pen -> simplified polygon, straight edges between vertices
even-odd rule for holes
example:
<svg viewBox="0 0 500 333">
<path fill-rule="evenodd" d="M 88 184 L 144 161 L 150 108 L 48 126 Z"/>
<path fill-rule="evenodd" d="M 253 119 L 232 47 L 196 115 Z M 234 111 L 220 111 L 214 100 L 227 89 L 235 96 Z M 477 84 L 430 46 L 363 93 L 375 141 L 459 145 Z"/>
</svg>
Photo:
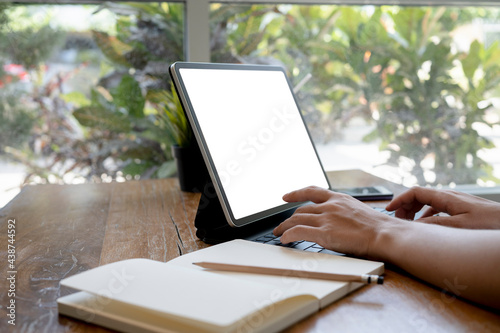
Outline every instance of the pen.
<svg viewBox="0 0 500 333">
<path fill-rule="evenodd" d="M 258 266 L 248 266 L 242 265 L 207 262 L 196 262 L 192 264 L 208 269 L 223 271 L 249 273 L 271 275 L 288 276 L 293 277 L 317 279 L 330 280 L 344 282 L 355 282 L 369 284 L 383 284 L 384 279 L 383 276 L 366 274 L 357 275 L 347 274 L 339 274 L 320 272 L 314 272 L 301 270 L 287 269 L 274 268 Z"/>
</svg>

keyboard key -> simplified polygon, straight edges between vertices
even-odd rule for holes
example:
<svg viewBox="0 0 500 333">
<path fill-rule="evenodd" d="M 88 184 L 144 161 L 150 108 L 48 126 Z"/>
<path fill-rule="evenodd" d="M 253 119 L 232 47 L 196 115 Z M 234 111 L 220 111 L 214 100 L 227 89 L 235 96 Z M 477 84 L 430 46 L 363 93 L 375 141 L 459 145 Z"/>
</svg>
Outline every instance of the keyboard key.
<svg viewBox="0 0 500 333">
<path fill-rule="evenodd" d="M 310 247 L 311 247 L 317 243 L 310 242 L 308 241 L 304 241 L 302 242 L 301 242 L 292 248 L 294 248 L 300 250 L 305 250 Z"/>
<path fill-rule="evenodd" d="M 341 253 L 326 249 L 324 249 L 319 252 L 320 253 L 330 254 L 334 255 L 345 256 L 345 254 Z"/>
<path fill-rule="evenodd" d="M 395 216 L 395 211 L 388 211 L 383 208 L 379 207 L 372 207 L 376 210 L 387 215 L 391 216 Z"/>
<path fill-rule="evenodd" d="M 304 250 L 304 251 L 313 252 L 319 252 L 324 248 L 317 248 L 313 246 L 311 247 L 310 247 Z"/>
<path fill-rule="evenodd" d="M 275 237 L 270 237 L 266 235 L 262 236 L 256 239 L 256 241 L 260 241 L 258 242 L 265 241 L 263 242 L 271 240 L 277 238 Z"/>
<path fill-rule="evenodd" d="M 296 248 L 294 247 L 297 246 L 299 242 L 290 242 L 292 243 L 287 243 L 285 244 L 281 243 L 280 246 L 292 248 Z"/>
<path fill-rule="evenodd" d="M 265 243 L 265 244 L 276 245 L 280 245 L 282 244 L 279 239 L 275 239 L 271 240 Z"/>
<path fill-rule="evenodd" d="M 268 239 L 264 238 L 260 237 L 262 238 L 260 238 L 253 240 L 255 242 L 264 243 L 268 241 Z"/>
<path fill-rule="evenodd" d="M 260 237 L 261 238 L 271 239 L 278 238 L 272 234 L 266 234 Z"/>
</svg>

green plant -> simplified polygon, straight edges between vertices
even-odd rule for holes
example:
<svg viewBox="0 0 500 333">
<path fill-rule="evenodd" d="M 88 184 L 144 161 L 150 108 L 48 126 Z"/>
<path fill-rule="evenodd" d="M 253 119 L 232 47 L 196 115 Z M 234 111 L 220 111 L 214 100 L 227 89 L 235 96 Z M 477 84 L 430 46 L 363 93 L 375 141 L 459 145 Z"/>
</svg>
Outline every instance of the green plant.
<svg viewBox="0 0 500 333">
<path fill-rule="evenodd" d="M 24 161 L 29 160 L 28 156 L 39 142 L 39 138 L 45 133 L 43 121 L 48 117 L 46 110 L 43 106 L 51 96 L 52 91 L 48 83 L 42 90 L 39 83 L 44 73 L 44 63 L 62 41 L 65 33 L 53 29 L 46 25 L 15 30 L 11 28 L 12 20 L 9 13 L 13 5 L 2 3 L 0 9 L 0 153 L 7 158 Z M 28 87 L 33 82 L 34 90 L 30 91 Z"/>
<path fill-rule="evenodd" d="M 259 22 L 267 22 L 263 39 L 258 35 L 253 55 L 278 58 L 288 69 L 293 82 L 297 83 L 308 74 L 312 74 L 312 80 L 299 91 L 298 96 L 306 121 L 315 140 L 330 141 L 355 117 L 362 117 L 367 121 L 375 123 L 375 129 L 365 137 L 366 141 L 381 141 L 380 149 L 390 153 L 389 163 L 396 165 L 408 164 L 408 173 L 416 177 L 419 184 L 475 183 L 478 179 L 499 181 L 492 176 L 492 168 L 477 155 L 480 150 L 494 147 L 492 143 L 477 133 L 476 124 L 495 125 L 486 116 L 495 111 L 488 99 L 498 95 L 498 59 L 499 46 L 495 44 L 486 49 L 475 41 L 468 52 L 455 52 L 451 31 L 480 14 L 472 9 L 417 7 L 375 7 L 370 11 L 362 7 L 310 6 L 274 7 L 268 6 L 266 11 L 261 8 L 266 18 Z M 243 20 L 237 13 L 231 22 L 240 25 L 233 31 L 246 31 L 254 26 L 254 20 Z M 494 11 L 481 14 L 494 17 Z M 464 75 L 457 74 L 461 69 Z"/>
<path fill-rule="evenodd" d="M 412 160 L 410 172 L 416 177 L 419 184 L 475 183 L 478 178 L 493 179 L 491 167 L 478 156 L 478 151 L 485 148 L 493 148 L 492 143 L 485 138 L 480 136 L 474 126 L 475 122 L 490 125 L 485 116 L 490 110 L 491 104 L 484 104 L 479 108 L 480 102 L 487 101 L 489 92 L 498 84 L 500 77 L 500 68 L 496 60 L 500 51 L 497 44 L 486 50 L 477 41 L 472 44 L 468 53 L 455 53 L 451 51 L 453 41 L 449 33 L 457 23 L 444 20 L 447 24 L 441 22 L 442 17 L 451 14 L 441 7 L 435 9 L 405 8 L 390 14 L 395 24 L 396 34 L 392 36 L 394 43 L 385 43 L 385 49 L 390 55 L 390 63 L 393 68 L 386 76 L 382 85 L 389 89 L 389 93 L 376 101 L 376 108 L 380 116 L 377 122 L 377 129 L 365 139 L 370 140 L 378 138 L 383 139 L 381 148 L 391 151 L 390 162 L 397 164 L 404 158 Z M 452 71 L 458 61 L 461 65 L 465 80 L 452 76 Z M 430 170 L 432 176 L 426 176 L 426 161 L 433 164 Z"/>
<path fill-rule="evenodd" d="M 109 61 L 103 68 L 103 76 L 87 97 L 81 92 L 63 93 L 65 83 L 89 64 L 85 63 L 73 70 L 65 73 L 59 73 L 52 79 L 45 79 L 46 67 L 44 63 L 50 56 L 50 50 L 54 51 L 54 42 L 62 40 L 66 33 L 43 26 L 37 32 L 32 28 L 13 31 L 9 37 L 0 41 L 17 47 L 3 48 L 3 58 L 21 62 L 29 72 L 29 89 L 18 93 L 13 99 L 21 100 L 19 108 L 28 106 L 37 111 L 29 118 L 19 110 L 12 111 L 11 99 L 2 99 L 1 116 L 10 122 L 1 121 L 4 127 L 15 122 L 17 128 L 27 122 L 34 121 L 15 133 L 26 142 L 15 145 L 15 137 L 9 135 L 9 141 L 1 141 L 7 145 L 8 156 L 26 165 L 29 172 L 25 182 L 61 182 L 71 171 L 88 180 L 98 181 L 113 179 L 120 175 L 130 179 L 134 177 L 165 177 L 173 174 L 175 169 L 169 147 L 179 136 L 174 132 L 179 130 L 164 120 L 181 115 L 170 87 L 167 61 L 182 60 L 182 37 L 183 21 L 182 6 L 162 4 L 129 4 L 103 3 L 98 10 L 111 10 L 118 15 L 116 26 L 119 35 L 113 36 L 101 31 L 93 31 L 95 42 Z M 189 141 L 189 132 L 184 139 Z M 0 71 L 0 81 L 4 73 Z M 4 117 L 7 111 L 10 118 Z"/>
<path fill-rule="evenodd" d="M 172 144 L 188 145 L 190 138 L 190 131 L 174 90 L 171 89 L 168 73 L 169 62 L 183 59 L 182 38 L 183 17 L 181 6 L 162 4 L 122 4 L 104 3 L 99 10 L 107 9 L 118 15 L 117 25 L 118 36 L 112 36 L 100 31 L 93 31 L 94 40 L 106 57 L 113 64 L 114 70 L 103 77 L 93 91 L 90 105 L 77 108 L 73 114 L 80 124 L 91 131 L 98 131 L 102 139 L 108 141 L 99 152 L 105 158 L 111 157 L 117 161 L 118 169 L 126 175 L 139 176 L 143 178 L 156 177 L 167 177 L 174 173 L 175 169 L 170 150 Z"/>
<path fill-rule="evenodd" d="M 7 147 L 12 147 L 20 150 L 29 140 L 31 132 L 36 120 L 34 110 L 27 108 L 18 102 L 19 94 L 13 93 L 10 91 L 9 87 L 0 87 L 0 154 L 4 154 Z M 0 81 L 4 80 L 8 75 L 0 75 Z"/>
<path fill-rule="evenodd" d="M 168 136 L 171 142 L 180 147 L 189 147 L 193 141 L 193 133 L 186 117 L 176 91 L 172 83 L 170 93 L 166 91 L 159 91 L 149 92 L 148 100 L 155 105 L 156 109 L 160 111 L 158 115 L 159 126 Z"/>
<path fill-rule="evenodd" d="M 479 158 L 478 151 L 492 147 L 492 143 L 477 133 L 477 125 L 493 126 L 497 124 L 490 115 L 496 113 L 490 99 L 500 95 L 499 44 L 485 46 L 475 41 L 467 51 L 456 51 L 451 31 L 479 15 L 498 19 L 498 12 L 487 10 L 423 7 L 286 6 L 282 5 L 231 5 L 213 4 L 211 18 L 212 61 L 280 64 L 286 67 L 294 86 L 311 74 L 311 80 L 298 91 L 298 99 L 314 138 L 326 142 L 336 137 L 352 118 L 361 117 L 377 126 L 364 140 L 381 142 L 380 149 L 390 152 L 390 164 L 401 165 L 405 160 L 420 184 L 474 183 L 478 179 L 499 181 L 492 177 L 492 167 Z M 128 177 L 166 177 L 174 172 L 170 147 L 174 143 L 185 147 L 192 142 L 192 135 L 168 76 L 168 64 L 183 59 L 183 14 L 181 5 L 161 3 L 102 3 L 96 11 L 109 10 L 116 14 L 116 36 L 99 30 L 93 32 L 93 39 L 108 61 L 101 67 L 101 77 L 88 96 L 78 93 L 63 93 L 64 83 L 88 64 L 50 80 L 44 80 L 44 64 L 54 47 L 43 34 L 53 34 L 53 41 L 63 38 L 65 33 L 45 27 L 20 31 L 31 43 L 19 42 L 15 50 L 9 48 L 16 36 L 3 28 L 0 43 L 0 60 L 6 64 L 20 64 L 30 73 L 32 91 L 19 90 L 21 86 L 6 82 L 15 78 L 0 67 L 0 82 L 5 84 L 1 92 L 0 128 L 19 126 L 0 143 L 10 147 L 11 155 L 31 166 L 33 176 L 62 178 L 67 173 L 78 170 L 85 178 L 99 180 L 104 175 L 114 177 L 121 173 Z M 4 6 L 0 6 L 0 22 L 9 22 Z"/>
</svg>

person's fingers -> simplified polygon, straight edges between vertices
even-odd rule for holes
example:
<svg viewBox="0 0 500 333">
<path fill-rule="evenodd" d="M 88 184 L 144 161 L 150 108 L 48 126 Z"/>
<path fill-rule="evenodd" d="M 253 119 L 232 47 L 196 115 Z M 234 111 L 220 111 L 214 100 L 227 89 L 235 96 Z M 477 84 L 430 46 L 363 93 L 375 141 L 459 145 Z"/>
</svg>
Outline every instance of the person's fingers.
<svg viewBox="0 0 500 333">
<path fill-rule="evenodd" d="M 414 221 L 429 224 L 433 224 L 451 227 L 462 228 L 463 228 L 463 223 L 462 219 L 459 219 L 455 216 L 429 216 L 431 217 L 420 218 Z"/>
<path fill-rule="evenodd" d="M 305 240 L 314 242 L 318 242 L 321 235 L 320 229 L 311 226 L 303 225 L 298 225 L 287 230 L 281 235 L 280 239 L 283 244 L 290 243 L 296 241 Z"/>
<path fill-rule="evenodd" d="M 386 206 L 386 210 L 391 211 L 395 211 L 401 209 L 408 210 L 412 208 L 412 206 L 419 203 L 416 199 L 416 192 L 418 188 L 414 187 L 393 198 L 390 203 Z"/>
<path fill-rule="evenodd" d="M 450 215 L 457 215 L 468 211 L 476 205 L 472 202 L 477 202 L 478 198 L 469 195 L 451 190 L 438 190 L 420 187 L 415 187 L 405 192 L 391 201 L 386 208 L 388 211 L 392 211 L 402 209 L 408 212 L 418 212 L 423 206 L 427 205 L 434 209 L 434 213 L 444 212 Z"/>
<path fill-rule="evenodd" d="M 386 210 L 390 211 L 394 211 L 402 208 L 407 211 L 416 212 L 420 210 L 423 206 L 428 205 L 433 207 L 436 209 L 440 209 L 443 207 L 443 203 L 447 201 L 445 200 L 446 193 L 443 191 L 438 191 L 433 189 L 420 187 L 413 187 L 395 198 L 386 206 Z"/>
<path fill-rule="evenodd" d="M 440 213 L 440 212 L 436 210 L 431 207 L 428 207 L 425 211 L 420 217 L 421 218 L 425 218 L 433 216 L 436 214 Z"/>
<path fill-rule="evenodd" d="M 298 214 L 296 213 L 284 221 L 273 230 L 274 235 L 278 236 L 283 234 L 287 230 L 299 225 L 305 225 L 309 226 L 316 227 L 320 225 L 317 214 Z"/>
<path fill-rule="evenodd" d="M 320 204 L 309 204 L 300 207 L 295 210 L 295 214 L 320 214 L 324 212 L 324 207 Z"/>
<path fill-rule="evenodd" d="M 413 220 L 415 216 L 415 213 L 419 211 L 420 209 L 417 208 L 413 210 L 413 209 L 408 210 L 401 208 L 400 208 L 396 210 L 395 215 L 398 218 L 408 220 Z"/>
<path fill-rule="evenodd" d="M 300 202 L 311 201 L 315 203 L 321 203 L 326 201 L 332 196 L 333 192 L 316 186 L 310 186 L 305 188 L 288 193 L 283 196 L 283 200 L 289 202 Z"/>
</svg>

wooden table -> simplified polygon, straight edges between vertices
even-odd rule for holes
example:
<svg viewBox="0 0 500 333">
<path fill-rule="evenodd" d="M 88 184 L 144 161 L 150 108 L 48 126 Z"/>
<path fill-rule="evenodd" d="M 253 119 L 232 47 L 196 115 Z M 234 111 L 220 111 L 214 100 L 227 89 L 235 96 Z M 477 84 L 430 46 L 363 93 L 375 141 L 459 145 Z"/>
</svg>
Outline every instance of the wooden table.
<svg viewBox="0 0 500 333">
<path fill-rule="evenodd" d="M 193 224 L 200 194 L 180 192 L 176 179 L 163 179 L 104 184 L 28 186 L 0 212 L 0 286 L 0 331 L 35 332 L 107 332 L 107 330 L 58 315 L 56 301 L 58 297 L 73 292 L 59 286 L 61 279 L 101 265 L 129 258 L 148 258 L 165 262 L 178 256 L 208 246 L 196 238 Z M 445 332 L 451 331 L 486 332 L 500 332 L 500 315 L 448 295 L 392 267 L 386 267 L 386 283 L 381 286 L 366 286 L 305 320 L 289 328 L 287 332 Z M 353 186 L 384 185 L 399 194 L 402 187 L 360 171 L 353 170 L 328 173 L 333 186 Z M 8 324 L 9 286 L 7 272 L 16 269 L 15 280 L 15 327 Z M 15 256 L 14 269 L 8 268 L 8 225 L 15 221 Z"/>
</svg>

